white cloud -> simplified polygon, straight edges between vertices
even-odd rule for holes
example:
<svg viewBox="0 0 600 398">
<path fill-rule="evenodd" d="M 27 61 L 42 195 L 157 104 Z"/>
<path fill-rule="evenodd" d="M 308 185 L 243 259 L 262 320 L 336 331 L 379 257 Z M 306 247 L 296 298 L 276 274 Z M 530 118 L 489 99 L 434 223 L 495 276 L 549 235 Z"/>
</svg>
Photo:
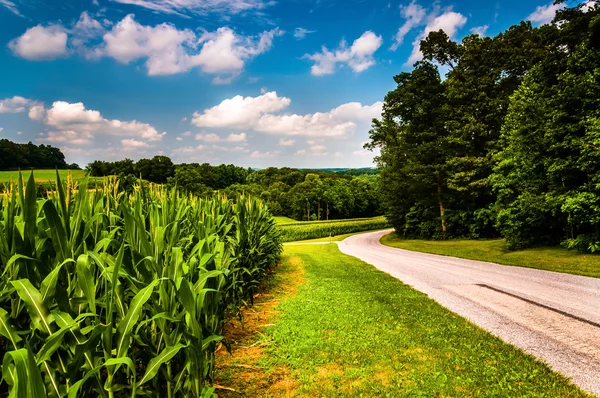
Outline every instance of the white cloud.
<svg viewBox="0 0 600 398">
<path fill-rule="evenodd" d="M 290 146 L 294 145 L 295 141 L 296 140 L 290 139 L 281 138 L 279 141 L 279 145 L 282 146 Z"/>
<path fill-rule="evenodd" d="M 262 115 L 280 111 L 288 106 L 291 102 L 290 98 L 283 97 L 279 97 L 276 92 L 269 92 L 257 97 L 247 97 L 237 96 L 223 101 L 218 105 L 212 108 L 204 110 L 203 114 L 193 113 L 192 124 L 199 127 L 220 127 L 243 128 L 250 126 L 255 126 Z"/>
<path fill-rule="evenodd" d="M 35 105 L 30 108 L 29 113 L 29 117 L 30 119 L 38 121 L 43 119 L 45 115 L 46 111 L 44 106 L 42 105 Z"/>
<path fill-rule="evenodd" d="M 23 112 L 32 107 L 38 103 L 36 101 L 19 96 L 15 96 L 12 98 L 7 98 L 3 100 L 0 100 L 0 114 L 5 113 L 18 113 Z"/>
<path fill-rule="evenodd" d="M 220 138 L 217 134 L 211 133 L 197 133 L 195 137 L 196 140 L 200 140 L 211 143 L 220 142 L 221 140 L 221 136 Z"/>
<path fill-rule="evenodd" d="M 542 25 L 551 23 L 555 15 L 557 10 L 564 8 L 566 6 L 563 4 L 556 4 L 550 3 L 550 4 L 537 7 L 534 12 L 527 17 L 527 20 Z"/>
<path fill-rule="evenodd" d="M 9 0 L 0 0 L 0 5 L 4 6 L 5 7 L 10 11 L 16 15 L 19 16 L 23 17 L 23 16 L 19 11 L 16 6 L 15 3 Z"/>
<path fill-rule="evenodd" d="M 23 35 L 11 41 L 8 45 L 15 54 L 30 60 L 53 59 L 69 55 L 69 47 L 81 53 L 88 58 L 110 57 L 125 65 L 140 60 L 144 62 L 148 75 L 169 75 L 187 72 L 195 68 L 209 74 L 217 75 L 212 82 L 216 84 L 228 84 L 244 70 L 245 63 L 272 48 L 274 38 L 285 33 L 277 28 L 263 32 L 256 36 L 240 36 L 228 27 L 222 27 L 213 32 L 205 32 L 199 35 L 189 29 L 179 29 L 172 24 L 164 23 L 155 26 L 143 25 L 136 21 L 133 14 L 127 15 L 119 22 L 107 31 L 101 23 L 90 16 L 87 12 L 83 12 L 70 30 L 58 24 L 45 27 L 41 25 L 28 29 Z M 169 0 L 170 5 L 187 0 Z"/>
<path fill-rule="evenodd" d="M 597 2 L 593 0 L 589 0 L 582 4 L 582 8 L 581 8 L 583 12 L 588 12 L 589 10 L 597 5 Z"/>
<path fill-rule="evenodd" d="M 463 15 L 459 13 L 451 11 L 447 11 L 440 15 L 430 19 L 421 35 L 418 36 L 413 43 L 413 49 L 411 54 L 405 65 L 411 65 L 421 60 L 423 56 L 420 47 L 420 42 L 431 32 L 442 30 L 451 38 L 455 36 L 458 30 L 467 23 L 467 18 Z"/>
<path fill-rule="evenodd" d="M 67 44 L 68 35 L 64 28 L 60 25 L 51 25 L 46 27 L 38 25 L 29 29 L 21 36 L 9 42 L 8 46 L 12 50 L 14 54 L 29 60 L 49 60 L 63 57 L 68 55 Z"/>
<path fill-rule="evenodd" d="M 245 142 L 246 140 L 246 133 L 241 133 L 237 134 L 231 133 L 233 134 L 229 134 L 226 140 L 228 142 Z"/>
<path fill-rule="evenodd" d="M 136 139 L 125 139 L 120 141 L 123 147 L 128 148 L 134 148 L 132 149 L 139 148 L 145 148 L 150 146 L 147 142 L 135 140 Z"/>
<path fill-rule="evenodd" d="M 24 133 L 22 131 L 18 131 L 17 134 L 17 135 L 21 135 Z"/>
<path fill-rule="evenodd" d="M 426 10 L 415 2 L 415 0 L 413 0 L 409 5 L 405 6 L 404 5 L 400 8 L 402 16 L 405 20 L 404 24 L 400 27 L 395 37 L 395 43 L 391 46 L 391 50 L 395 51 L 399 46 L 403 44 L 404 38 L 412 29 L 420 25 L 426 16 Z"/>
<path fill-rule="evenodd" d="M 370 31 L 366 31 L 357 39 L 353 43 L 349 48 L 343 39 L 338 48 L 334 52 L 330 51 L 323 45 L 321 52 L 310 55 L 308 53 L 303 57 L 314 61 L 314 65 L 310 68 L 313 76 L 320 76 L 334 73 L 338 64 L 350 67 L 354 72 L 359 73 L 367 69 L 375 64 L 374 54 L 381 46 L 383 41 L 381 37 Z"/>
<path fill-rule="evenodd" d="M 276 92 L 269 92 L 257 97 L 245 97 L 238 96 L 223 101 L 218 105 L 205 111 L 201 114 L 195 112 L 191 123 L 199 127 L 228 128 L 248 128 L 258 132 L 287 135 L 322 136 L 345 136 L 355 131 L 358 123 L 367 123 L 381 115 L 382 103 L 378 102 L 370 106 L 364 106 L 357 102 L 344 104 L 327 112 L 319 112 L 305 115 L 289 114 L 277 114 L 291 104 L 291 99 L 284 97 L 279 97 Z M 206 140 L 210 134 L 201 133 L 195 138 Z"/>
<path fill-rule="evenodd" d="M 238 14 L 253 10 L 261 10 L 272 4 L 272 1 L 256 0 L 113 0 L 120 3 L 140 6 L 155 11 L 184 16 L 188 14 L 197 14 L 206 15 L 210 13 L 229 14 Z"/>
<path fill-rule="evenodd" d="M 0 128 L 0 134 L 4 129 L 5 128 Z"/>
<path fill-rule="evenodd" d="M 168 75 L 186 72 L 196 67 L 200 68 L 203 72 L 211 74 L 226 75 L 215 78 L 214 83 L 219 84 L 226 84 L 243 70 L 246 61 L 269 50 L 272 45 L 273 38 L 284 33 L 278 29 L 264 32 L 257 37 L 245 37 L 238 35 L 232 30 L 226 27 L 219 28 L 214 32 L 206 32 L 199 37 L 192 31 L 188 29 L 180 30 L 173 25 L 165 23 L 153 27 L 142 25 L 135 21 L 134 16 L 130 14 L 112 28 L 112 30 L 104 35 L 104 46 L 97 51 L 126 64 L 139 59 L 146 59 L 145 64 L 149 75 Z"/>
<path fill-rule="evenodd" d="M 233 77 L 240 73 L 244 66 L 245 61 L 265 52 L 271 48 L 274 37 L 283 35 L 283 32 L 277 28 L 273 30 L 264 32 L 259 35 L 258 42 L 255 38 L 247 37 L 243 37 L 236 34 L 230 28 L 222 27 L 213 32 L 206 32 L 198 39 L 198 43 L 202 43 L 202 48 L 199 54 L 191 57 L 191 62 L 193 66 L 199 66 L 203 72 L 213 74 L 225 74 Z M 217 77 L 214 82 L 218 84 L 225 84 L 230 83 L 231 78 L 225 77 Z"/>
<path fill-rule="evenodd" d="M 82 46 L 91 40 L 102 36 L 106 31 L 100 22 L 91 17 L 85 10 L 81 14 L 79 19 L 69 32 L 72 35 L 71 40 L 74 46 L 78 47 Z M 94 55 L 94 50 L 85 52 L 90 55 Z"/>
<path fill-rule="evenodd" d="M 482 37 L 485 36 L 487 31 L 489 27 L 489 25 L 482 25 L 484 26 L 480 26 L 472 28 L 470 30 L 471 33 L 478 35 Z"/>
<path fill-rule="evenodd" d="M 184 139 L 181 137 L 177 137 L 176 139 L 177 141 L 181 141 Z"/>
<path fill-rule="evenodd" d="M 53 103 L 52 107 L 44 112 L 38 111 L 34 112 L 30 112 L 30 117 L 35 120 L 35 116 L 40 118 L 36 120 L 42 120 L 44 124 L 56 129 L 56 132 L 49 133 L 45 140 L 53 140 L 59 143 L 65 137 L 74 136 L 70 133 L 76 133 L 78 138 L 86 141 L 90 141 L 92 137 L 100 135 L 119 136 L 128 136 L 149 141 L 157 141 L 162 139 L 166 132 L 160 133 L 152 126 L 148 124 L 139 122 L 135 120 L 131 121 L 111 120 L 104 118 L 97 110 L 87 110 L 83 103 L 70 103 L 63 101 L 57 101 Z"/>
<path fill-rule="evenodd" d="M 304 28 L 300 27 L 297 27 L 294 32 L 294 36 L 297 40 L 301 40 L 305 38 L 308 34 L 316 32 L 317 31 L 312 30 L 308 30 Z"/>
<path fill-rule="evenodd" d="M 250 157 L 253 158 L 272 158 L 276 156 L 279 152 L 277 151 L 269 151 L 263 152 L 256 150 L 250 154 Z"/>
<path fill-rule="evenodd" d="M 223 142 L 227 142 L 236 143 L 245 142 L 247 137 L 245 133 L 241 133 L 237 134 L 233 133 L 229 134 L 227 137 L 223 138 L 216 134 L 212 133 L 198 133 L 195 137 L 196 140 L 200 140 L 211 143 Z"/>
<path fill-rule="evenodd" d="M 74 145 L 87 145 L 92 142 L 93 136 L 90 131 L 85 131 L 81 132 L 69 130 L 62 131 L 53 131 L 49 132 L 43 137 L 37 140 L 42 142 L 59 143 L 68 143 Z"/>
</svg>

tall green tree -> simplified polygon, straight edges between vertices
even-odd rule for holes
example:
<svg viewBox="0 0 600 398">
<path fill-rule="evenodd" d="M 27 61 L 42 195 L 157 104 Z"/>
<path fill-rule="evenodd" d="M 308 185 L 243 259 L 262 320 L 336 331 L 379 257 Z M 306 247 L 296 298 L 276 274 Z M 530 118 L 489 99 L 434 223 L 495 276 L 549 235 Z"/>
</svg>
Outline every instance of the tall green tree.
<svg viewBox="0 0 600 398">
<path fill-rule="evenodd" d="M 444 112 L 446 100 L 445 89 L 436 66 L 426 61 L 415 64 L 413 72 L 404 72 L 394 77 L 397 87 L 386 95 L 383 110 L 383 121 L 374 120 L 367 148 L 381 148 L 381 155 L 376 160 L 381 170 L 382 196 L 386 214 L 396 229 L 406 236 L 434 236 L 441 237 L 447 234 L 448 183 L 447 160 L 449 153 L 446 124 L 446 116 Z"/>
</svg>

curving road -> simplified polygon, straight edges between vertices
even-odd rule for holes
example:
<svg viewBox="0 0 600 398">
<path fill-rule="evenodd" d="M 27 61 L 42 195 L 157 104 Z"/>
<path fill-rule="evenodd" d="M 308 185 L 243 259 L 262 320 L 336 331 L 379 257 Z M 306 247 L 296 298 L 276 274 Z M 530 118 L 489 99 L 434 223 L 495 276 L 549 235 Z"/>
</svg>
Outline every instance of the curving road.
<svg viewBox="0 0 600 398">
<path fill-rule="evenodd" d="M 379 239 L 391 230 L 353 235 L 337 244 L 343 253 L 357 257 L 424 293 L 444 306 L 510 343 L 543 360 L 556 370 L 571 378 L 573 382 L 588 391 L 600 396 L 600 279 L 456 258 L 415 252 L 380 245 Z"/>
</svg>

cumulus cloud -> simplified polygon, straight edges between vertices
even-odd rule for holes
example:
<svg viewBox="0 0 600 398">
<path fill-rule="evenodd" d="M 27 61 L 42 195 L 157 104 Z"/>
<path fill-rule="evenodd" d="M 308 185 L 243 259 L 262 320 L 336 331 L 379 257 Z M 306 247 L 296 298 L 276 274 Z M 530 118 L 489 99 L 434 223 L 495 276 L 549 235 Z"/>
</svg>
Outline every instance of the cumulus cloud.
<svg viewBox="0 0 600 398">
<path fill-rule="evenodd" d="M 122 142 L 121 143 L 124 148 L 136 149 L 137 148 L 146 148 L 150 146 L 147 142 L 137 140 L 133 139 L 125 139 L 120 141 Z"/>
<path fill-rule="evenodd" d="M 14 54 L 26 59 L 35 61 L 57 59 L 55 58 L 63 57 L 68 55 L 67 44 L 68 35 L 64 28 L 60 25 L 54 25 L 46 26 L 38 25 L 29 29 L 21 36 L 9 42 L 8 46 Z"/>
<path fill-rule="evenodd" d="M 402 45 L 405 37 L 412 29 L 419 26 L 425 18 L 427 14 L 425 8 L 419 5 L 413 0 L 408 6 L 402 5 L 400 8 L 400 12 L 402 16 L 405 20 L 404 24 L 400 27 L 395 37 L 395 43 L 391 46 L 391 50 L 395 51 L 400 45 Z"/>
<path fill-rule="evenodd" d="M 120 3 L 135 5 L 154 11 L 183 16 L 190 14 L 195 14 L 206 15 L 210 13 L 229 14 L 238 14 L 254 10 L 262 10 L 274 2 L 261 0 L 166 0 L 113 0 Z"/>
<path fill-rule="evenodd" d="M 86 109 L 83 103 L 70 103 L 63 101 L 55 101 L 50 109 L 44 110 L 37 108 L 35 112 L 30 111 L 30 118 L 41 121 L 54 130 L 41 139 L 52 142 L 69 142 L 77 144 L 74 140 L 78 140 L 79 145 L 90 143 L 93 138 L 100 135 L 119 136 L 127 136 L 148 141 L 160 141 L 167 132 L 160 133 L 151 125 L 134 120 L 130 121 L 112 120 L 104 118 L 99 111 Z M 125 145 L 132 146 L 136 144 L 129 138 Z"/>
<path fill-rule="evenodd" d="M 301 27 L 297 27 L 294 32 L 294 36 L 297 40 L 301 40 L 305 38 L 308 34 L 316 32 L 317 31 L 309 30 Z"/>
<path fill-rule="evenodd" d="M 77 22 L 69 29 L 57 24 L 45 27 L 41 25 L 28 29 L 23 35 L 11 41 L 9 46 L 15 55 L 32 60 L 48 60 L 69 55 L 69 49 L 76 50 L 89 58 L 110 57 L 123 64 L 139 61 L 144 62 L 148 75 L 169 75 L 183 73 L 195 68 L 209 74 L 217 75 L 212 82 L 216 84 L 229 84 L 243 69 L 247 61 L 271 49 L 275 37 L 281 36 L 284 32 L 277 28 L 263 32 L 256 36 L 241 36 L 228 27 L 222 27 L 212 32 L 205 32 L 199 35 L 189 29 L 179 29 L 172 24 L 164 23 L 155 26 L 143 25 L 136 21 L 133 14 L 129 14 L 107 31 L 102 24 L 90 16 L 87 12 L 83 12 Z"/>
<path fill-rule="evenodd" d="M 53 131 L 49 132 L 44 136 L 37 140 L 43 142 L 56 143 L 66 143 L 74 145 L 87 145 L 91 143 L 93 139 L 93 135 L 88 131 L 81 131 L 66 130 L 62 131 Z"/>
<path fill-rule="evenodd" d="M 291 99 L 284 97 L 279 97 L 275 91 L 269 92 L 257 97 L 247 97 L 237 96 L 223 101 L 218 105 L 206 110 L 201 114 L 197 112 L 193 114 L 192 124 L 199 127 L 220 127 L 243 128 L 250 126 L 255 126 L 262 115 L 280 111 L 290 105 Z"/>
<path fill-rule="evenodd" d="M 188 29 L 180 30 L 173 25 L 165 23 L 154 26 L 140 25 L 131 13 L 112 28 L 112 30 L 104 35 L 104 45 L 98 52 L 126 64 L 139 59 L 145 59 L 145 65 L 149 75 L 168 75 L 185 72 L 197 67 L 205 73 L 223 75 L 215 79 L 215 83 L 222 84 L 230 82 L 232 77 L 240 73 L 243 69 L 246 61 L 269 50 L 275 37 L 284 33 L 280 30 L 275 29 L 261 33 L 258 37 L 246 37 L 238 35 L 230 28 L 222 27 L 213 32 L 205 32 L 199 37 L 192 31 Z"/>
<path fill-rule="evenodd" d="M 36 101 L 19 96 L 15 96 L 13 97 L 0 100 L 0 114 L 5 113 L 17 113 L 24 112 L 31 107 L 36 106 L 37 102 Z"/>
<path fill-rule="evenodd" d="M 489 25 L 485 25 L 476 27 L 470 29 L 470 32 L 477 35 L 482 37 L 485 36 L 487 31 L 489 27 Z"/>
<path fill-rule="evenodd" d="M 442 29 L 450 38 L 454 38 L 459 29 L 463 27 L 467 21 L 467 18 L 463 15 L 459 13 L 451 11 L 447 11 L 436 17 L 431 17 L 425 27 L 424 31 L 417 37 L 413 43 L 413 49 L 411 54 L 405 65 L 411 65 L 422 59 L 423 55 L 420 49 L 420 41 L 427 37 L 430 32 L 434 32 Z"/>
<path fill-rule="evenodd" d="M 223 101 L 218 105 L 205 111 L 201 114 L 197 112 L 193 115 L 192 124 L 201 127 L 224 128 L 238 128 L 251 129 L 258 132 L 285 135 L 314 136 L 345 136 L 355 131 L 357 123 L 369 123 L 372 119 L 381 116 L 382 105 L 380 101 L 368 107 L 356 102 L 344 104 L 327 112 L 318 112 L 304 115 L 290 114 L 281 114 L 279 113 L 291 104 L 291 99 L 284 97 L 279 97 L 276 92 L 269 92 L 257 97 L 244 97 L 238 96 Z M 206 140 L 210 134 L 201 133 L 196 138 Z"/>
<path fill-rule="evenodd" d="M 367 69 L 375 64 L 374 54 L 381 46 L 383 42 L 382 37 L 370 31 L 366 31 L 357 39 L 353 43 L 349 48 L 343 39 L 336 50 L 332 51 L 323 46 L 321 52 L 310 55 L 311 54 L 307 54 L 303 57 L 315 62 L 311 69 L 312 76 L 321 76 L 334 73 L 338 65 L 345 65 L 351 68 L 354 72 L 359 73 Z"/>
<path fill-rule="evenodd" d="M 527 20 L 540 25 L 547 24 L 551 23 L 555 15 L 558 10 L 563 8 L 566 6 L 563 4 L 556 4 L 550 3 L 550 4 L 537 7 L 534 12 L 527 17 Z"/>
</svg>

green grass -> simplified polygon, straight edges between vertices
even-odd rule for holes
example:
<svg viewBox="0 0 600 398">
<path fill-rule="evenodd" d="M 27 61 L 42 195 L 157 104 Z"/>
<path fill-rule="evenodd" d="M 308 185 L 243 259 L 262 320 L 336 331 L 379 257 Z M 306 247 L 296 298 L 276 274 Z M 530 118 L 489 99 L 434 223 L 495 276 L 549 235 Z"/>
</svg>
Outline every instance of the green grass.
<svg viewBox="0 0 600 398">
<path fill-rule="evenodd" d="M 49 170 L 33 170 L 35 181 L 38 182 L 56 182 L 56 170 L 53 169 Z M 0 183 L 14 181 L 18 181 L 19 171 L 0 171 Z M 73 180 L 79 180 L 85 178 L 86 171 L 84 170 L 70 170 Z M 69 170 L 59 170 L 60 178 L 65 181 L 67 177 Z M 28 178 L 31 172 L 29 169 L 21 171 L 24 180 Z"/>
<path fill-rule="evenodd" d="M 299 222 L 291 218 L 283 216 L 276 216 L 272 218 L 276 219 L 275 220 L 276 224 L 292 224 L 297 223 Z"/>
<path fill-rule="evenodd" d="M 301 263 L 305 271 L 306 283 L 300 286 L 297 292 L 278 307 L 280 314 L 272 325 L 266 329 L 262 344 L 270 344 L 258 364 L 268 375 L 279 369 L 288 369 L 297 381 L 295 394 L 314 397 L 436 397 L 491 396 L 580 397 L 586 395 L 560 375 L 553 372 L 547 366 L 447 310 L 429 298 L 388 275 L 357 259 L 342 254 L 335 245 L 286 246 L 284 264 Z M 244 396 L 264 396 L 265 392 L 251 385 L 244 389 Z"/>
<path fill-rule="evenodd" d="M 385 236 L 381 239 L 381 243 L 388 246 L 415 251 L 497 263 L 507 265 L 525 267 L 593 277 L 600 277 L 600 255 L 585 254 L 559 247 L 546 247 L 534 248 L 516 251 L 507 251 L 503 240 L 454 240 L 444 241 L 410 240 L 401 239 L 393 233 Z"/>
</svg>

